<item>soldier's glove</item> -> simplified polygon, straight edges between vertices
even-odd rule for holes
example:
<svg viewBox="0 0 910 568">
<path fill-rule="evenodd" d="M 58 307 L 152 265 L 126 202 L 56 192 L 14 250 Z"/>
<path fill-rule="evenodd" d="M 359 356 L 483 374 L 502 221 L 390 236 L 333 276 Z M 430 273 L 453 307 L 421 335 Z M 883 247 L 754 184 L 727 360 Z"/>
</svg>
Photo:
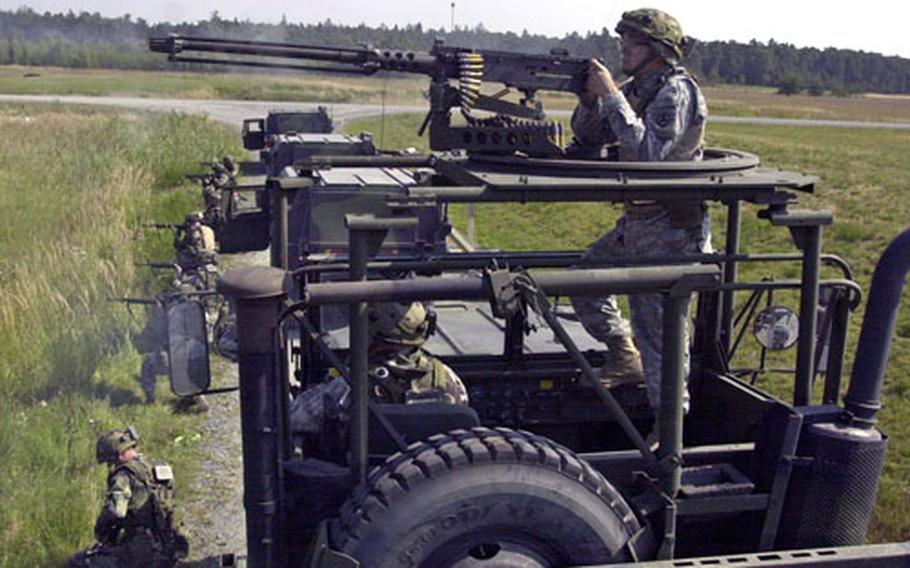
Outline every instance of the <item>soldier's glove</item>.
<svg viewBox="0 0 910 568">
<path fill-rule="evenodd" d="M 95 538 L 100 543 L 110 545 L 115 545 L 119 543 L 123 532 L 117 519 L 113 518 L 108 514 L 103 513 L 97 520 L 94 529 Z"/>
</svg>

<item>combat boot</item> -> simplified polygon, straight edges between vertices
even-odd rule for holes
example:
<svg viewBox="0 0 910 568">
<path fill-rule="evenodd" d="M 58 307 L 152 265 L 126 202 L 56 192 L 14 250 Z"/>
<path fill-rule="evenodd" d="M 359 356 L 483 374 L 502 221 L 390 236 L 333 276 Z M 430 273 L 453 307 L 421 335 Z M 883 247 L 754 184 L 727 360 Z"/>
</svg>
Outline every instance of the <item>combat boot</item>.
<svg viewBox="0 0 910 568">
<path fill-rule="evenodd" d="M 608 349 L 604 363 L 600 370 L 601 383 L 608 389 L 624 385 L 644 382 L 644 375 L 640 353 L 630 337 L 617 337 L 606 340 L 606 345 Z"/>
<path fill-rule="evenodd" d="M 203 413 L 209 411 L 209 406 L 203 395 L 196 395 L 194 396 L 182 397 L 178 399 L 175 405 L 175 411 L 182 413 Z"/>
</svg>

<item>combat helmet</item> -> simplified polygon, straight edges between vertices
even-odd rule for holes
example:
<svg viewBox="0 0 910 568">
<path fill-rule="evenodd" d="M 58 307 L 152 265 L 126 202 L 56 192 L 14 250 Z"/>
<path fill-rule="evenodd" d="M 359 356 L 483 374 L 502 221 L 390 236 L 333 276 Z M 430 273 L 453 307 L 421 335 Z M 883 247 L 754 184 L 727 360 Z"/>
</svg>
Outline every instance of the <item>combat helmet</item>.
<svg viewBox="0 0 910 568">
<path fill-rule="evenodd" d="M 620 21 L 617 25 L 615 30 L 618 35 L 628 32 L 635 32 L 648 38 L 665 59 L 677 61 L 688 52 L 691 42 L 690 38 L 683 35 L 681 26 L 676 19 L 663 11 L 647 8 L 624 12 Z"/>
<path fill-rule="evenodd" d="M 111 430 L 103 434 L 97 439 L 96 446 L 96 459 L 98 463 L 112 463 L 116 462 L 121 454 L 128 449 L 136 446 L 139 438 L 135 429 L 131 425 L 125 429 L 117 429 Z"/>
<path fill-rule="evenodd" d="M 189 224 L 202 223 L 204 219 L 204 213 L 197 211 L 193 211 L 195 212 L 188 213 L 185 218 L 185 222 L 189 225 Z"/>
<path fill-rule="evenodd" d="M 392 302 L 372 303 L 368 311 L 369 331 L 371 339 L 394 345 L 419 346 L 425 342 L 430 332 L 430 320 L 427 310 L 423 304 L 419 302 L 408 303 Z"/>
<path fill-rule="evenodd" d="M 232 156 L 226 155 L 222 158 L 221 162 L 227 172 L 233 172 L 238 171 L 239 167 L 237 163 Z"/>
</svg>

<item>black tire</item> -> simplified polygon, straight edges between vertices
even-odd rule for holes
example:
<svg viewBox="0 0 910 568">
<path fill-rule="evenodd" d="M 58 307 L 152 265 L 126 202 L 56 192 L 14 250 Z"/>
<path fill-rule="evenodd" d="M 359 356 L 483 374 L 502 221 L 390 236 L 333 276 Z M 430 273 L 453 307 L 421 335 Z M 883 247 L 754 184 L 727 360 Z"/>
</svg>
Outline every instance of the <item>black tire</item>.
<svg viewBox="0 0 910 568">
<path fill-rule="evenodd" d="M 635 561 L 629 546 L 630 538 L 642 529 L 638 520 L 620 494 L 605 478 L 563 446 L 531 433 L 506 429 L 475 428 L 470 431 L 458 430 L 410 445 L 407 451 L 391 456 L 384 465 L 371 471 L 368 479 L 342 507 L 339 521 L 333 526 L 332 541 L 337 549 L 358 559 L 364 567 L 464 568 L 469 567 L 554 566 Z"/>
</svg>

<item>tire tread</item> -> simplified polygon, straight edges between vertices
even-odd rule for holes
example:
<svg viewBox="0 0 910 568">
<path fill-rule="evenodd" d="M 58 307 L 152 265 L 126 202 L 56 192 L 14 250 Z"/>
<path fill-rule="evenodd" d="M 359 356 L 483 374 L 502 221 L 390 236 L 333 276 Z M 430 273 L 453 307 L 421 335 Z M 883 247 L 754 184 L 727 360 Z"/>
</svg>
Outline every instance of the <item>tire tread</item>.
<svg viewBox="0 0 910 568">
<path fill-rule="evenodd" d="M 413 443 L 404 451 L 389 457 L 384 464 L 373 469 L 368 476 L 367 483 L 355 490 L 350 500 L 342 506 L 339 521 L 333 525 L 332 540 L 337 549 L 345 551 L 355 546 L 371 523 L 373 516 L 378 510 L 391 508 L 422 483 L 456 473 L 460 469 L 491 463 L 525 463 L 556 471 L 568 478 L 578 481 L 615 513 L 633 535 L 640 529 L 639 521 L 620 493 L 597 471 L 567 448 L 548 439 L 522 430 L 478 427 L 470 431 L 456 430 L 446 434 L 437 434 L 424 441 Z"/>
</svg>

